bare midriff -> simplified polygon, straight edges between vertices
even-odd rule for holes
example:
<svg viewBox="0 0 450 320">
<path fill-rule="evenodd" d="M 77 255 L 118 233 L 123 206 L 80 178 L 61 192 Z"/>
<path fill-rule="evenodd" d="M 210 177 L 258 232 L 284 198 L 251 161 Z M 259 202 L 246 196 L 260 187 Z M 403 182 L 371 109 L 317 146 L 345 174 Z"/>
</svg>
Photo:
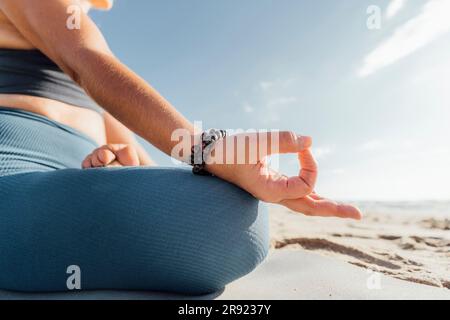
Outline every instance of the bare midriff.
<svg viewBox="0 0 450 320">
<path fill-rule="evenodd" d="M 92 110 L 71 105 L 58 101 L 45 98 L 24 95 L 10 94 L 0 94 L 0 107 L 19 109 L 35 113 L 46 117 L 52 120 L 71 127 L 87 135 L 101 145 L 106 142 L 104 122 L 103 116 Z M 32 44 L 27 41 L 0 10 L 0 48 L 17 49 L 29 50 L 34 48 Z"/>
</svg>

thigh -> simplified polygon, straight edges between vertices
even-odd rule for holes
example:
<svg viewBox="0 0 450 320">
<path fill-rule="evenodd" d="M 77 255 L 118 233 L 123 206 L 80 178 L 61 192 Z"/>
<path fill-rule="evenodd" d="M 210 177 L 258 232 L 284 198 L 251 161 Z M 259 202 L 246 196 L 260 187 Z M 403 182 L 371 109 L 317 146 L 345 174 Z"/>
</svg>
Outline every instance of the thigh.
<svg viewBox="0 0 450 320">
<path fill-rule="evenodd" d="M 33 291 L 55 291 L 66 290 L 67 267 L 73 265 L 80 267 L 82 289 L 136 289 L 190 292 L 196 293 L 214 290 L 247 273 L 263 259 L 267 251 L 268 241 L 267 214 L 260 212 L 258 201 L 242 190 L 217 178 L 193 176 L 188 170 L 164 168 L 140 168 L 93 169 L 87 170 L 70 169 L 12 175 L 0 178 L 0 285 L 5 289 Z"/>
</svg>

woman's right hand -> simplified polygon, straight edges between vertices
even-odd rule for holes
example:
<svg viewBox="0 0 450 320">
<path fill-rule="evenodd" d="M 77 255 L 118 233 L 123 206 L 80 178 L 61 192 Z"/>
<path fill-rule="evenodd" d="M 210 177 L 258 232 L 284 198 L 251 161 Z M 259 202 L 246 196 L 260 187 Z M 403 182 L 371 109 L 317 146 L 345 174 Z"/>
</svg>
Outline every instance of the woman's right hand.
<svg viewBox="0 0 450 320">
<path fill-rule="evenodd" d="M 215 144 L 212 156 L 217 163 L 208 164 L 206 168 L 213 174 L 242 188 L 257 198 L 265 202 L 280 204 L 292 210 L 310 216 L 338 217 L 343 218 L 361 219 L 362 215 L 359 209 L 351 205 L 339 203 L 322 197 L 314 192 L 318 172 L 316 162 L 311 152 L 312 138 L 305 136 L 301 136 L 291 132 L 276 132 L 277 136 L 271 136 L 275 133 L 248 133 L 229 136 Z M 290 177 L 283 175 L 269 167 L 266 161 L 267 156 L 277 153 L 297 153 L 301 169 L 298 176 Z M 244 144 L 245 155 L 240 155 L 236 146 L 239 142 L 245 141 L 245 136 L 249 140 Z M 252 147 L 248 141 L 257 141 L 257 147 Z M 234 150 L 232 157 L 226 155 L 230 150 Z M 234 161 L 224 161 L 230 158 Z M 234 147 L 230 149 L 230 142 Z"/>
<path fill-rule="evenodd" d="M 83 169 L 93 168 L 110 167 L 116 167 L 139 166 L 140 162 L 138 153 L 134 146 L 127 144 L 108 144 L 100 147 L 94 150 L 83 160 L 82 165 Z"/>
</svg>

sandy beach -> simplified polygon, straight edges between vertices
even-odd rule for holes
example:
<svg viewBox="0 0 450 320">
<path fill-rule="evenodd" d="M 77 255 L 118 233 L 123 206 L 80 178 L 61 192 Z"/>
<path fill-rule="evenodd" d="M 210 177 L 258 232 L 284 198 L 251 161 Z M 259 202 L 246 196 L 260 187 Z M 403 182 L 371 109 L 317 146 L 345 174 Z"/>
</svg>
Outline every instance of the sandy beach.
<svg viewBox="0 0 450 320">
<path fill-rule="evenodd" d="M 277 250 L 306 250 L 340 259 L 362 268 L 368 268 L 399 279 L 432 286 L 450 289 L 450 217 L 446 211 L 449 207 L 447 203 L 437 205 L 433 203 L 430 207 L 425 204 L 421 206 L 400 204 L 388 206 L 382 206 L 378 204 L 359 204 L 365 213 L 362 221 L 343 220 L 332 218 L 305 217 L 278 206 L 270 206 L 272 249 Z"/>
</svg>

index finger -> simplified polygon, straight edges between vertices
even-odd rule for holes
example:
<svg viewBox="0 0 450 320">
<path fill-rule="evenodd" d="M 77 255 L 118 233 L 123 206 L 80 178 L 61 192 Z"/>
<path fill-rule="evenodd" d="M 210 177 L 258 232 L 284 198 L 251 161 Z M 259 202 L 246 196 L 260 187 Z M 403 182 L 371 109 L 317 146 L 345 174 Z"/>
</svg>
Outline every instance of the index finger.
<svg viewBox="0 0 450 320">
<path fill-rule="evenodd" d="M 294 211 L 302 213 L 308 216 L 334 217 L 345 218 L 349 218 L 359 220 L 362 218 L 362 214 L 359 209 L 351 205 L 337 202 L 317 196 L 314 196 L 314 198 L 308 196 L 303 198 L 293 200 L 289 199 L 281 201 L 283 205 Z"/>
</svg>

